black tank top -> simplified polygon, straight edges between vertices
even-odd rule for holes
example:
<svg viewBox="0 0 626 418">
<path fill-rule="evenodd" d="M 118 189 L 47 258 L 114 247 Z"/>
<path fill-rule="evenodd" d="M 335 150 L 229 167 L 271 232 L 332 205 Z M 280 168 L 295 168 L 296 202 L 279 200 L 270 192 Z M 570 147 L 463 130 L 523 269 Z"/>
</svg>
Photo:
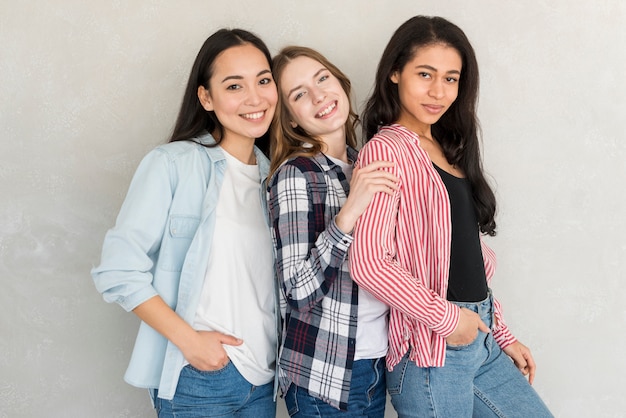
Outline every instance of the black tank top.
<svg viewBox="0 0 626 418">
<path fill-rule="evenodd" d="M 469 180 L 465 178 L 460 178 L 453 175 L 433 164 L 440 176 L 448 192 L 450 200 L 451 212 L 452 234 L 450 265 L 447 296 L 447 300 L 462 302 L 478 302 L 486 299 L 488 292 L 482 252 L 480 243 L 478 223 L 476 216 Z"/>
</svg>

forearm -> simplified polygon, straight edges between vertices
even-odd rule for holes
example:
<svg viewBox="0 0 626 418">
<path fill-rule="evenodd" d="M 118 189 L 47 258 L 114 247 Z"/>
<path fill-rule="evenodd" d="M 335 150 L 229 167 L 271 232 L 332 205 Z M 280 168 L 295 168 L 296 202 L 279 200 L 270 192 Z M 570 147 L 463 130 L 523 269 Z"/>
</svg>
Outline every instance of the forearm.
<svg viewBox="0 0 626 418">
<path fill-rule="evenodd" d="M 332 208 L 326 206 L 321 196 L 328 191 L 320 189 L 326 185 L 311 187 L 310 174 L 293 165 L 286 164 L 276 172 L 270 186 L 268 205 L 272 227 L 273 241 L 276 252 L 276 265 L 277 275 L 287 301 L 293 309 L 302 310 L 309 309 L 323 299 L 334 282 L 345 260 L 352 237 L 341 231 L 332 218 L 328 225 L 324 225 L 326 219 L 330 217 Z"/>
<path fill-rule="evenodd" d="M 352 240 L 350 236 L 342 233 L 335 223 L 331 222 L 326 230 L 321 233 L 313 245 L 299 245 L 282 236 L 276 241 L 289 244 L 277 249 L 277 274 L 283 286 L 287 303 L 295 309 L 300 310 L 308 310 L 317 304 L 325 297 L 338 275 L 347 256 L 347 251 Z"/>
<path fill-rule="evenodd" d="M 364 249 L 371 245 L 363 242 L 363 236 L 358 233 L 358 224 L 355 233 L 355 239 L 350 256 L 350 269 L 353 280 L 360 286 L 391 307 L 424 324 L 434 332 L 445 338 L 455 330 L 459 320 L 459 308 L 425 286 L 420 279 L 414 276 L 389 256 L 376 256 Z"/>
<path fill-rule="evenodd" d="M 132 310 L 141 320 L 158 332 L 175 345 L 183 352 L 187 345 L 196 338 L 196 331 L 188 324 L 173 310 L 169 307 L 161 297 L 158 295 L 149 299 Z"/>
</svg>

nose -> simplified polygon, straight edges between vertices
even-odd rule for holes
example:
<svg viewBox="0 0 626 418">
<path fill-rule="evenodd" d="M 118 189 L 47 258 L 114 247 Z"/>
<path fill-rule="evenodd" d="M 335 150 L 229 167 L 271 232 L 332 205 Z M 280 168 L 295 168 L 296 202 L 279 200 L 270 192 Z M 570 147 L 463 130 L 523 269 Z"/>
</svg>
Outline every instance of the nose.
<svg viewBox="0 0 626 418">
<path fill-rule="evenodd" d="M 311 90 L 311 96 L 314 104 L 315 103 L 319 103 L 323 101 L 326 95 L 325 94 L 324 90 L 316 86 L 314 86 Z"/>
<path fill-rule="evenodd" d="M 259 88 L 260 87 L 254 86 L 249 91 L 246 102 L 250 105 L 253 106 L 260 104 L 262 100 L 261 97 L 261 92 Z"/>
<path fill-rule="evenodd" d="M 434 98 L 437 99 L 442 99 L 444 96 L 444 89 L 443 82 L 440 80 L 435 80 L 431 85 L 429 91 L 429 95 Z"/>
</svg>

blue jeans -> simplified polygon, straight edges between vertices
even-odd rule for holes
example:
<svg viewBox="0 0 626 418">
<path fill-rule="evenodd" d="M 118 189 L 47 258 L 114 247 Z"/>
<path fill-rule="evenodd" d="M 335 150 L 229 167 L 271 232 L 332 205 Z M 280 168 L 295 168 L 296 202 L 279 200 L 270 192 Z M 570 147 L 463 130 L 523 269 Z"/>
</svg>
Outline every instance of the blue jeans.
<svg viewBox="0 0 626 418">
<path fill-rule="evenodd" d="M 201 371 L 189 365 L 182 369 L 175 394 L 172 400 L 165 400 L 157 397 L 158 390 L 152 390 L 152 396 L 158 418 L 203 418 L 208 417 L 275 418 L 276 405 L 273 399 L 273 382 L 260 386 L 255 386 L 246 381 L 230 360 L 224 368 L 214 371 Z"/>
<path fill-rule="evenodd" d="M 463 418 L 477 417 L 484 418 L 499 417 L 540 418 L 553 416 L 535 391 L 511 360 L 500 348 L 491 335 L 480 332 L 477 339 L 470 344 L 462 346 L 448 346 L 446 352 L 445 367 L 421 368 L 408 359 L 408 352 L 401 361 L 391 372 L 387 372 L 387 387 L 391 397 L 391 401 L 400 418 L 411 417 Z M 458 306 L 466 308 L 478 313 L 487 326 L 492 326 L 493 308 L 492 300 L 489 296 L 485 301 L 476 303 L 455 302 Z"/>
<path fill-rule="evenodd" d="M 352 377 L 347 411 L 340 411 L 329 404 L 309 394 L 307 390 L 292 384 L 285 395 L 285 401 L 287 409 L 291 417 L 303 418 L 322 417 L 338 417 L 347 418 L 358 417 L 383 418 L 386 404 L 385 379 L 385 357 L 377 359 L 368 359 L 358 360 L 353 363 Z"/>
</svg>

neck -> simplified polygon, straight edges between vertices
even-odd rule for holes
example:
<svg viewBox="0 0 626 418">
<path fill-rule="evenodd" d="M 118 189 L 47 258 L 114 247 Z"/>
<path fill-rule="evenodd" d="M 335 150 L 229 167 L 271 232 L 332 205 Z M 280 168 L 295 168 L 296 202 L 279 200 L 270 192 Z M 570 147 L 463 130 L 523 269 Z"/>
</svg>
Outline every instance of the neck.
<svg viewBox="0 0 626 418">
<path fill-rule="evenodd" d="M 341 131 L 336 133 L 336 134 L 324 136 L 321 138 L 324 145 L 322 148 L 322 152 L 327 155 L 345 162 L 348 163 L 346 141 L 345 133 L 343 129 Z"/>
<path fill-rule="evenodd" d="M 245 164 L 253 165 L 256 164 L 256 156 L 254 153 L 254 138 L 249 138 L 233 139 L 226 137 L 224 137 L 219 144 L 225 151 Z"/>
<path fill-rule="evenodd" d="M 421 138 L 427 138 L 432 140 L 432 134 L 431 129 L 432 125 L 428 124 L 425 124 L 415 120 L 410 120 L 407 118 L 400 117 L 400 118 L 396 123 L 401 125 L 405 127 L 415 133 Z"/>
</svg>

